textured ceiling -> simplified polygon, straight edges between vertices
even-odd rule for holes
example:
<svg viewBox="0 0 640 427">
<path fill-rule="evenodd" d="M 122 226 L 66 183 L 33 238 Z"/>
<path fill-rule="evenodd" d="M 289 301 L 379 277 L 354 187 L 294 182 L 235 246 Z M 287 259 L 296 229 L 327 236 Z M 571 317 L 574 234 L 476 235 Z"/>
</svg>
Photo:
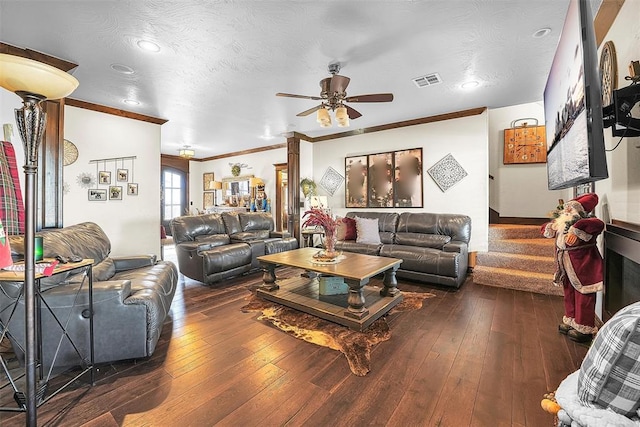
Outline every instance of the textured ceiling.
<svg viewBox="0 0 640 427">
<path fill-rule="evenodd" d="M 328 63 L 339 61 L 342 65 L 341 74 L 351 77 L 348 96 L 391 91 L 396 97 L 391 104 L 350 104 L 364 115 L 351 123 L 350 130 L 482 106 L 496 107 L 540 101 L 569 0 L 296 1 L 0 1 L 0 6 L 0 41 L 50 54 L 80 64 L 74 72 L 81 84 L 71 97 L 170 120 L 162 128 L 162 153 L 175 154 L 182 145 L 191 145 L 199 158 L 284 142 L 283 132 L 296 131 L 315 136 L 345 130 L 336 127 L 320 129 L 313 114 L 301 119 L 295 114 L 317 105 L 316 101 L 275 97 L 276 91 L 319 96 L 319 81 L 326 76 Z M 411 79 L 432 72 L 439 73 L 444 83 L 418 90 Z M 141 39 L 151 40 L 162 46 L 159 53 L 144 52 L 135 45 Z M 130 66 L 135 72 L 129 76 L 112 70 L 112 63 Z M 549 37 L 533 38 L 532 34 L 544 26 L 553 29 Z M 481 86 L 469 91 L 459 87 L 468 80 L 478 80 Z M 122 104 L 128 98 L 141 102 L 137 107 Z"/>
</svg>

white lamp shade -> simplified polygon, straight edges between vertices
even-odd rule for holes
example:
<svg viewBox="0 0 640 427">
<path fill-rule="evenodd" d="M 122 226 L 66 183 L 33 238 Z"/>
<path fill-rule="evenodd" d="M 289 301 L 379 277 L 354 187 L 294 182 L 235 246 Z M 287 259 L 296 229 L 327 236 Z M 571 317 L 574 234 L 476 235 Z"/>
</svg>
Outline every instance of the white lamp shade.
<svg viewBox="0 0 640 427">
<path fill-rule="evenodd" d="M 328 111 L 324 108 L 320 108 L 317 112 L 317 122 L 321 124 L 321 126 L 324 126 L 326 122 L 327 123 L 329 127 L 331 123 L 331 119 Z"/>
<path fill-rule="evenodd" d="M 212 181 L 210 184 L 210 189 L 214 190 L 218 190 L 222 189 L 222 182 L 220 181 Z"/>
<path fill-rule="evenodd" d="M 336 108 L 335 112 L 335 116 L 336 120 L 340 121 L 343 120 L 348 120 L 348 115 L 346 107 L 343 106 L 341 107 Z"/>
<path fill-rule="evenodd" d="M 250 177 L 250 182 L 249 186 L 252 187 L 257 187 L 264 184 L 263 180 L 261 178 L 253 177 L 251 179 Z"/>
<path fill-rule="evenodd" d="M 42 96 L 48 99 L 56 99 L 63 98 L 69 95 L 78 87 L 79 83 L 77 79 L 71 75 L 61 70 L 49 65 L 33 60 L 13 55 L 5 54 L 0 54 L 0 86 L 12 92 L 24 91 L 33 94 Z"/>
</svg>

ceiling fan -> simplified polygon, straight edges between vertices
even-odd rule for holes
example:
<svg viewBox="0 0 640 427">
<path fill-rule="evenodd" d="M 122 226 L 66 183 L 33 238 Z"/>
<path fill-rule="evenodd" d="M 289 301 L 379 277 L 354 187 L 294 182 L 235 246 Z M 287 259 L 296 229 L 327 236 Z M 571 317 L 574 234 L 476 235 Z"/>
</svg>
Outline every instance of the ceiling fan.
<svg viewBox="0 0 640 427">
<path fill-rule="evenodd" d="M 335 111 L 337 120 L 339 126 L 348 126 L 348 119 L 356 119 L 362 116 L 362 114 L 345 103 L 362 102 L 391 102 L 393 99 L 393 93 L 383 93 L 352 96 L 347 96 L 346 89 L 350 81 L 349 77 L 339 75 L 340 67 L 340 63 L 333 63 L 328 65 L 328 70 L 331 76 L 323 79 L 319 82 L 321 89 L 320 96 L 310 96 L 282 93 L 277 93 L 276 96 L 305 99 L 318 100 L 322 101 L 321 104 L 297 114 L 298 117 L 303 117 L 317 111 L 318 121 L 323 127 L 331 126 L 331 121 L 327 110 Z"/>
</svg>

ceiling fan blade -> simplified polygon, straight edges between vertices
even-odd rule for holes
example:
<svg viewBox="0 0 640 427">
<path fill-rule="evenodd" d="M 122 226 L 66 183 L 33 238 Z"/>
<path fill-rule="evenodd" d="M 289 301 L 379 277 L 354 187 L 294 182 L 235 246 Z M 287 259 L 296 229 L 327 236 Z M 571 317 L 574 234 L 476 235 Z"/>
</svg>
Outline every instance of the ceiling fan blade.
<svg viewBox="0 0 640 427">
<path fill-rule="evenodd" d="M 345 76 L 335 74 L 331 77 L 330 86 L 330 93 L 332 94 L 337 92 L 340 93 L 344 93 L 350 81 L 350 78 Z"/>
<path fill-rule="evenodd" d="M 362 114 L 356 110 L 351 107 L 347 105 L 345 105 L 346 109 L 347 109 L 347 113 L 350 119 L 356 119 L 362 116 Z"/>
<path fill-rule="evenodd" d="M 322 104 L 319 105 L 314 107 L 297 114 L 298 117 L 303 117 L 308 115 L 324 107 L 323 106 Z"/>
<path fill-rule="evenodd" d="M 303 99 L 320 100 L 322 100 L 322 98 L 315 96 L 308 96 L 292 94 L 284 93 L 276 93 L 276 96 L 286 97 Z"/>
<path fill-rule="evenodd" d="M 389 102 L 393 101 L 393 93 L 380 93 L 379 94 L 375 94 L 361 95 L 348 97 L 344 100 L 347 102 Z"/>
</svg>

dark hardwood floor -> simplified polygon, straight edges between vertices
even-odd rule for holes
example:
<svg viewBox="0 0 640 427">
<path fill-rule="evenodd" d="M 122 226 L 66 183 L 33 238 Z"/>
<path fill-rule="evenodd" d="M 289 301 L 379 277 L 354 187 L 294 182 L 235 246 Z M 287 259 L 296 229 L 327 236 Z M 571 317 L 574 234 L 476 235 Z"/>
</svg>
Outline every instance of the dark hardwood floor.
<svg viewBox="0 0 640 427">
<path fill-rule="evenodd" d="M 470 277 L 458 292 L 400 281 L 400 290 L 435 293 L 437 297 L 426 300 L 422 309 L 388 316 L 393 338 L 373 348 L 371 372 L 365 377 L 352 376 L 344 356 L 338 352 L 298 340 L 256 319 L 257 314 L 240 312 L 251 287 L 261 282 L 261 274 L 251 274 L 211 288 L 182 277 L 155 354 L 149 359 L 100 365 L 97 384 L 91 388 L 80 384 L 43 405 L 38 412 L 39 426 L 299 426 L 351 426 L 377 425 L 400 426 L 554 426 L 553 417 L 539 408 L 543 393 L 554 390 L 566 375 L 577 369 L 588 348 L 569 341 L 557 332 L 557 324 L 562 315 L 562 298 L 475 285 Z M 24 425 L 24 414 L 0 413 L 0 426 Z M 282 269 L 279 276 L 298 274 L 298 270 Z M 170 247 L 164 257 L 172 258 Z"/>
</svg>

